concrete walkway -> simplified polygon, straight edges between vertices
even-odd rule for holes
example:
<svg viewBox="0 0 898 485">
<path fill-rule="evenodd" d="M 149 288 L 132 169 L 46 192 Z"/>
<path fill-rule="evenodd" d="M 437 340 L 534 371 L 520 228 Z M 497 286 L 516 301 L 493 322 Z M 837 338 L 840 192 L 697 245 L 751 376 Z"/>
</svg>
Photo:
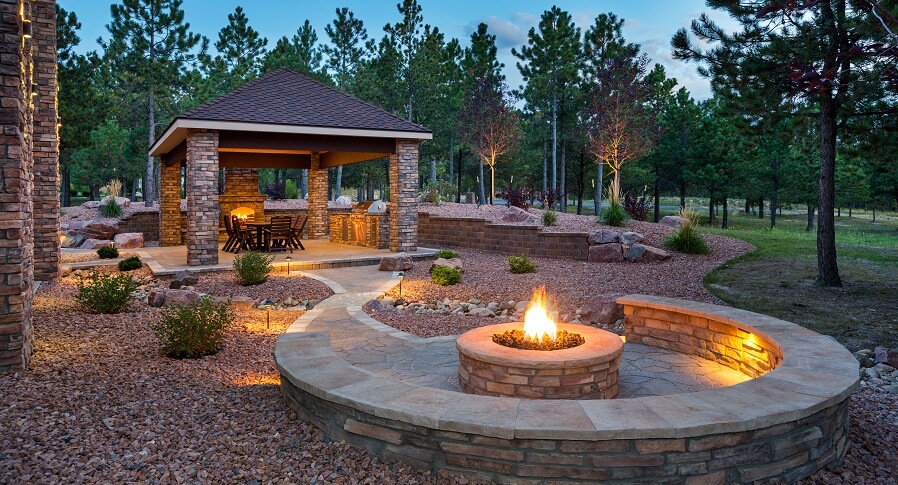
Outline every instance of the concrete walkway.
<svg viewBox="0 0 898 485">
<path fill-rule="evenodd" d="M 457 377 L 458 357 L 455 345 L 456 336 L 424 338 L 403 332 L 374 320 L 362 310 L 362 306 L 399 283 L 393 273 L 379 272 L 374 267 L 353 267 L 303 272 L 308 276 L 320 280 L 331 287 L 335 294 L 301 317 L 292 331 L 326 331 L 330 333 L 330 344 L 336 354 L 350 363 L 373 373 L 405 382 L 411 385 L 435 388 L 460 392 Z M 697 357 L 639 344 L 625 344 L 619 375 L 620 398 L 686 393 L 733 385 L 749 379 L 742 373 L 716 363 Z"/>
</svg>

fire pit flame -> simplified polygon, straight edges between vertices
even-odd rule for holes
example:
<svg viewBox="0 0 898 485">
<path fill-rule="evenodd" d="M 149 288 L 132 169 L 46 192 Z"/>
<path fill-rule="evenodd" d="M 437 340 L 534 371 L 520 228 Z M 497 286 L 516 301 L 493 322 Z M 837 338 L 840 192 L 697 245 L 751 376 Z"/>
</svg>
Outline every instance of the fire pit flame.
<svg viewBox="0 0 898 485">
<path fill-rule="evenodd" d="M 557 325 L 549 315 L 547 305 L 547 296 L 545 286 L 535 290 L 531 303 L 525 313 L 524 319 L 523 330 L 525 338 L 538 342 L 547 339 L 554 341 L 557 337 Z"/>
</svg>

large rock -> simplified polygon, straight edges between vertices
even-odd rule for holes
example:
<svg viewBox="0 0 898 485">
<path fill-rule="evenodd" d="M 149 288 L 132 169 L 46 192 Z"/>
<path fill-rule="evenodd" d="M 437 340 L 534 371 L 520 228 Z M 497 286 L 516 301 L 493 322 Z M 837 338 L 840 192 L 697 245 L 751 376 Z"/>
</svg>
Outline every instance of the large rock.
<svg viewBox="0 0 898 485">
<path fill-rule="evenodd" d="M 616 303 L 617 298 L 625 295 L 622 293 L 610 293 L 591 296 L 583 306 L 578 309 L 581 321 L 589 324 L 610 326 L 614 324 L 619 320 L 624 318 L 623 306 Z"/>
<path fill-rule="evenodd" d="M 62 238 L 61 247 L 66 248 L 78 248 L 86 239 L 83 235 L 79 234 L 74 234 L 72 235 L 66 235 Z"/>
<path fill-rule="evenodd" d="M 443 266 L 455 268 L 459 270 L 459 272 L 464 273 L 463 264 L 460 258 L 455 258 L 447 259 L 445 258 L 437 258 L 432 264 L 430 270 L 432 274 L 434 267 L 439 266 Z"/>
<path fill-rule="evenodd" d="M 90 238 L 85 240 L 79 247 L 79 249 L 89 249 L 93 250 L 98 249 L 102 247 L 107 247 L 112 246 L 113 242 L 110 240 L 102 240 Z"/>
<path fill-rule="evenodd" d="M 468 315 L 478 317 L 495 317 L 495 313 L 488 308 L 475 308 L 468 313 Z"/>
<path fill-rule="evenodd" d="M 641 234 L 636 232 L 632 232 L 628 231 L 620 235 L 620 241 L 623 245 L 628 246 L 632 246 L 636 244 L 640 244 L 645 241 L 645 237 Z"/>
<path fill-rule="evenodd" d="M 130 207 L 131 203 L 130 199 L 123 197 L 115 197 L 115 201 L 120 207 L 125 208 Z M 101 199 L 99 206 L 107 205 L 111 200 L 110 196 L 106 196 Z"/>
<path fill-rule="evenodd" d="M 531 222 L 535 223 L 536 219 L 536 216 L 518 207 L 510 206 L 506 210 L 501 219 L 502 222 L 516 223 Z"/>
<path fill-rule="evenodd" d="M 140 248 L 144 247 L 144 237 L 143 233 L 121 233 L 115 235 L 113 239 L 117 248 L 122 249 Z"/>
<path fill-rule="evenodd" d="M 335 203 L 338 205 L 344 205 L 351 206 L 352 204 L 352 200 L 350 197 L 346 196 L 340 196 L 336 198 Z"/>
<path fill-rule="evenodd" d="M 197 291 L 180 289 L 155 289 L 148 294 L 148 305 L 152 307 L 157 307 L 179 305 L 183 306 L 199 300 L 202 296 Z"/>
<path fill-rule="evenodd" d="M 659 224 L 674 228 L 680 228 L 685 221 L 686 223 L 686 219 L 678 216 L 669 215 L 662 218 L 659 222 Z"/>
<path fill-rule="evenodd" d="M 643 262 L 664 261 L 670 258 L 670 254 L 661 249 L 641 244 L 634 244 L 627 253 L 626 259 L 631 262 Z"/>
<path fill-rule="evenodd" d="M 87 201 L 83 203 L 82 202 L 81 207 L 89 209 L 94 209 L 98 208 L 101 204 L 101 202 L 99 201 Z"/>
<path fill-rule="evenodd" d="M 885 363 L 893 367 L 898 368 L 898 349 L 890 349 L 886 347 L 880 347 L 875 347 L 875 358 L 878 363 Z"/>
<path fill-rule="evenodd" d="M 617 232 L 605 229 L 591 230 L 588 235 L 588 244 L 593 245 L 611 244 L 620 242 L 620 237 Z"/>
<path fill-rule="evenodd" d="M 589 247 L 588 256 L 588 262 L 602 262 L 606 263 L 615 262 L 620 262 L 624 261 L 624 256 L 622 244 L 613 243 L 615 244 L 608 244 L 594 245 Z"/>
<path fill-rule="evenodd" d="M 117 222 L 109 222 L 109 220 L 102 221 L 96 220 L 90 220 L 86 224 L 75 231 L 80 234 L 84 235 L 87 238 L 91 238 L 105 240 L 111 240 L 114 236 L 120 232 Z"/>
<path fill-rule="evenodd" d="M 188 270 L 184 270 L 175 274 L 169 284 L 169 289 L 178 289 L 187 286 L 194 286 L 198 284 L 198 277 L 192 272 Z"/>
<path fill-rule="evenodd" d="M 411 269 L 413 264 L 411 257 L 404 253 L 396 253 L 398 254 L 388 255 L 381 259 L 378 270 L 381 271 L 406 271 Z"/>
</svg>

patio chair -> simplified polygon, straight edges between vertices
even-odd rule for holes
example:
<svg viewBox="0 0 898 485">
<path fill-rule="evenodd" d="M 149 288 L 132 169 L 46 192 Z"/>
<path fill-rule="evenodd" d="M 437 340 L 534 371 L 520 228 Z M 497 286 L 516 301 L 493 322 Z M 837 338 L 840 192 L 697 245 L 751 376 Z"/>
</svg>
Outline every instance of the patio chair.
<svg viewBox="0 0 898 485">
<path fill-rule="evenodd" d="M 235 235 L 235 240 L 231 248 L 231 252 L 238 254 L 241 249 L 254 250 L 255 248 L 253 232 L 241 224 L 240 220 L 236 215 L 231 218 L 232 229 Z"/>
<path fill-rule="evenodd" d="M 308 220 L 308 216 L 297 216 L 293 223 L 291 230 L 290 244 L 295 248 L 302 250 L 306 250 L 301 242 L 302 233 Z"/>
<path fill-rule="evenodd" d="M 233 226 L 231 222 L 231 218 L 227 216 L 223 216 L 223 220 L 225 229 L 227 234 L 227 240 L 222 249 L 227 252 L 230 252 L 236 240 L 236 234 L 234 230 Z"/>
<path fill-rule="evenodd" d="M 267 251 L 285 251 L 289 249 L 291 253 L 293 248 L 291 244 L 291 217 L 287 216 L 271 217 L 271 228 L 265 230 L 265 242 Z"/>
</svg>

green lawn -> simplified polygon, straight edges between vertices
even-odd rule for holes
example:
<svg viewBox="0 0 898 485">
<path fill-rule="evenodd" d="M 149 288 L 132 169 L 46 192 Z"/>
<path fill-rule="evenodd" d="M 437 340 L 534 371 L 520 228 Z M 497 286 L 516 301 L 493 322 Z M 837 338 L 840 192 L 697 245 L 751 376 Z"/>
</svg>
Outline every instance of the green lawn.
<svg viewBox="0 0 898 485">
<path fill-rule="evenodd" d="M 844 216 L 836 219 L 838 259 L 843 288 L 820 288 L 814 282 L 816 275 L 816 234 L 805 232 L 806 218 L 801 213 L 778 216 L 776 229 L 769 229 L 769 221 L 740 214 L 730 215 L 730 229 L 703 227 L 706 232 L 742 239 L 754 244 L 758 249 L 726 264 L 705 278 L 705 286 L 718 297 L 736 307 L 768 314 L 794 322 L 836 338 L 850 349 L 872 348 L 877 345 L 898 346 L 898 229 L 896 214 L 878 215 L 876 223 L 871 222 L 870 213 L 850 218 Z"/>
</svg>

